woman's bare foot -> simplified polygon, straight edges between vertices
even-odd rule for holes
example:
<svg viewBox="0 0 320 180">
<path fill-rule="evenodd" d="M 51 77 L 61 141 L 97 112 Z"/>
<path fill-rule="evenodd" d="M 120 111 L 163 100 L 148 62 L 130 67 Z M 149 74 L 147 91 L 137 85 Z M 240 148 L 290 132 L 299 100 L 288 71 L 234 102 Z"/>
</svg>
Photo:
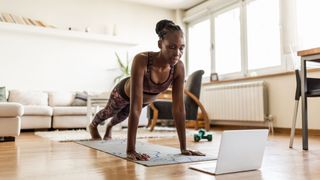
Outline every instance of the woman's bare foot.
<svg viewBox="0 0 320 180">
<path fill-rule="evenodd" d="M 111 132 L 113 126 L 111 124 L 107 124 L 106 131 L 105 136 L 104 134 L 103 140 L 108 140 L 112 139 Z"/>
<path fill-rule="evenodd" d="M 95 140 L 101 140 L 101 137 L 98 131 L 97 126 L 95 126 L 91 123 L 90 122 L 89 128 L 88 128 L 92 139 Z"/>
<path fill-rule="evenodd" d="M 134 151 L 132 152 L 127 152 L 127 157 L 129 160 L 138 161 L 136 160 L 142 161 L 146 161 L 150 160 L 150 156 L 147 154 L 142 153 L 138 153 Z"/>
</svg>

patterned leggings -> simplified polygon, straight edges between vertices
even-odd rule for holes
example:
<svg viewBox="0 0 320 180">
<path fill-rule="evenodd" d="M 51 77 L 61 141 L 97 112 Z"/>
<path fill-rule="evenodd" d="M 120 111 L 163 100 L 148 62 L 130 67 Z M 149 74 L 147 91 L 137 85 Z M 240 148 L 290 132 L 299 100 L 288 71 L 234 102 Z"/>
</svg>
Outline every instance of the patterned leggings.
<svg viewBox="0 0 320 180">
<path fill-rule="evenodd" d="M 111 94 L 107 104 L 105 108 L 99 111 L 95 116 L 92 122 L 92 125 L 96 126 L 111 117 L 112 117 L 111 121 L 110 122 L 112 126 L 113 126 L 123 121 L 128 117 L 130 110 L 130 101 L 129 97 L 125 94 L 124 90 L 124 86 L 128 78 L 126 78 L 121 81 L 118 84 L 113 90 Z M 147 105 L 148 104 L 144 104 L 143 107 Z"/>
</svg>

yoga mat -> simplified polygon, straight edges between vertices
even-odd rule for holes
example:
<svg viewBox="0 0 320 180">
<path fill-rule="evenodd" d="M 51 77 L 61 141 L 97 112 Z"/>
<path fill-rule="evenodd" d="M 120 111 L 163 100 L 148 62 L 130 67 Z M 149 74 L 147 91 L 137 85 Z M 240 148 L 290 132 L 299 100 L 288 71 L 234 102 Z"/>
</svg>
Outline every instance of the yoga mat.
<svg viewBox="0 0 320 180">
<path fill-rule="evenodd" d="M 146 143 L 141 142 L 137 141 L 136 144 L 136 151 L 140 153 L 147 153 L 150 157 L 150 161 L 133 161 L 135 162 L 149 167 L 152 166 L 168 165 L 173 164 L 184 163 L 188 163 L 202 161 L 216 160 L 217 158 L 209 155 L 203 156 L 191 156 L 181 155 L 180 149 L 164 146 Z M 112 140 L 102 141 L 100 140 L 96 141 L 90 140 L 88 141 L 74 141 L 77 143 L 106 153 L 122 158 L 126 159 L 126 148 L 127 140 Z"/>
</svg>

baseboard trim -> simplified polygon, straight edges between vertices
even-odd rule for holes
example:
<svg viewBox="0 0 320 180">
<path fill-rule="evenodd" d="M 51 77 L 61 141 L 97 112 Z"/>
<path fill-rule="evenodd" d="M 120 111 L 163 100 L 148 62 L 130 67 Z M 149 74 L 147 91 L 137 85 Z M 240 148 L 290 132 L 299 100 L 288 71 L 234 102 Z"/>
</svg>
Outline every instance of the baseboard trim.
<svg viewBox="0 0 320 180">
<path fill-rule="evenodd" d="M 252 126 L 234 125 L 216 125 L 212 126 L 211 124 L 211 128 L 214 130 L 229 130 L 246 129 L 257 129 L 266 128 L 268 127 L 256 126 Z M 284 128 L 274 127 L 274 132 L 278 134 L 285 134 L 290 135 L 291 129 L 292 128 Z M 309 135 L 320 136 L 320 129 L 309 129 L 308 132 Z M 295 133 L 297 135 L 301 135 L 302 133 L 302 129 L 300 128 L 296 128 Z"/>
<path fill-rule="evenodd" d="M 275 132 L 277 133 L 286 134 L 290 134 L 291 132 L 291 128 L 275 128 Z M 309 129 L 308 131 L 308 135 L 320 136 L 320 130 L 318 129 Z M 300 129 L 296 129 L 295 132 L 296 135 L 301 135 L 302 133 L 302 129 L 298 128 Z"/>
<path fill-rule="evenodd" d="M 3 137 L 0 137 L 0 142 L 10 142 L 15 141 L 15 137 L 7 136 Z"/>
</svg>

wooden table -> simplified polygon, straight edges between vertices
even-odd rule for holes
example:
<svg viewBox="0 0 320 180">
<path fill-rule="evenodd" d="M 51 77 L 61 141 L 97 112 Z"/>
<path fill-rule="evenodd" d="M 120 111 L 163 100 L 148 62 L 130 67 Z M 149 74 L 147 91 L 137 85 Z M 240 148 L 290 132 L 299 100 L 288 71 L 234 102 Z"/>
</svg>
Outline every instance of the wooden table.
<svg viewBox="0 0 320 180">
<path fill-rule="evenodd" d="M 308 150 L 308 124 L 307 105 L 307 98 L 305 94 L 306 94 L 307 90 L 307 85 L 306 81 L 307 79 L 307 75 L 306 62 L 308 61 L 319 62 L 320 64 L 320 48 L 314 48 L 312 49 L 305 50 L 301 51 L 298 51 L 298 56 L 301 56 L 301 69 L 300 73 L 301 81 L 301 96 L 302 102 L 301 100 L 302 116 L 302 136 L 303 150 Z"/>
</svg>

